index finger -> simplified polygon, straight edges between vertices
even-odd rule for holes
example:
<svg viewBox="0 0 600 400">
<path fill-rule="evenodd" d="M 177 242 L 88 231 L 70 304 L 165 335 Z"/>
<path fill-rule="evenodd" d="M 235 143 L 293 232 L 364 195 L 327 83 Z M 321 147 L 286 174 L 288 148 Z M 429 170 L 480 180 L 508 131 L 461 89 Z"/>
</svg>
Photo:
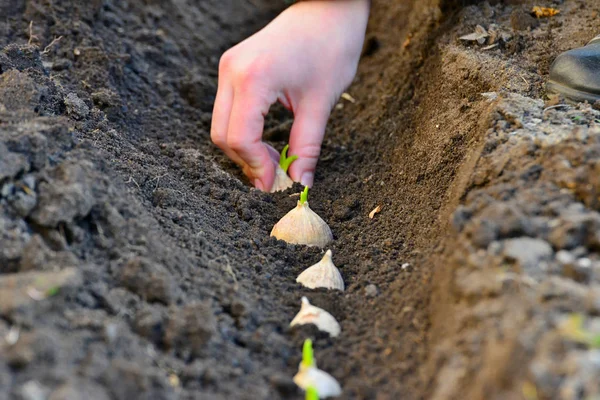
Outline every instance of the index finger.
<svg viewBox="0 0 600 400">
<path fill-rule="evenodd" d="M 271 156 L 267 145 L 262 142 L 262 136 L 264 124 L 264 118 L 272 103 L 264 98 L 245 91 L 236 91 L 229 121 L 227 136 L 227 145 L 248 167 L 243 169 L 257 188 L 268 192 L 273 185 L 275 173 L 275 164 Z"/>
</svg>

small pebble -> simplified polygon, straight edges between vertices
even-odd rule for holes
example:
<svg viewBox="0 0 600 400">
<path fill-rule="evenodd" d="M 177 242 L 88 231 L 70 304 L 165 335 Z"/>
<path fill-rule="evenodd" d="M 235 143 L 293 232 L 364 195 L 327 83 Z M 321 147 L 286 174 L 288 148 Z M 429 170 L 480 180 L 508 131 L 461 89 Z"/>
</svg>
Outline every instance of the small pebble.
<svg viewBox="0 0 600 400">
<path fill-rule="evenodd" d="M 365 295 L 368 297 L 374 297 L 378 295 L 379 291 L 376 285 L 372 284 L 370 284 L 365 287 Z"/>
<path fill-rule="evenodd" d="M 592 261 L 588 258 L 581 258 L 577 260 L 577 265 L 578 267 L 583 269 L 587 269 L 591 268 L 592 264 Z"/>
<path fill-rule="evenodd" d="M 46 400 L 49 394 L 49 389 L 38 382 L 39 381 L 31 380 L 24 384 L 20 389 L 20 395 L 23 400 Z"/>
<path fill-rule="evenodd" d="M 0 197 L 7 197 L 15 191 L 15 187 L 14 184 L 10 183 L 6 183 L 8 184 L 3 185 L 1 190 L 0 191 Z"/>
<path fill-rule="evenodd" d="M 86 117 L 90 112 L 89 108 L 82 99 L 79 98 L 76 93 L 70 92 L 72 93 L 68 93 L 64 99 L 64 101 L 66 108 L 67 114 L 76 119 L 82 119 Z"/>
<path fill-rule="evenodd" d="M 23 177 L 23 183 L 29 188 L 33 190 L 35 190 L 36 184 L 35 177 L 32 175 L 25 175 L 27 176 Z"/>
<path fill-rule="evenodd" d="M 560 263 L 564 265 L 573 264 L 575 261 L 575 256 L 571 253 L 567 251 L 563 250 L 561 250 L 556 253 L 556 260 Z"/>
<path fill-rule="evenodd" d="M 113 343 L 117 337 L 118 335 L 118 328 L 117 324 L 113 323 L 108 323 L 104 328 L 104 333 L 105 339 L 107 343 Z"/>
<path fill-rule="evenodd" d="M 502 246 L 501 242 L 497 241 L 494 241 L 490 243 L 487 250 L 489 254 L 494 255 L 500 255 L 500 254 L 502 250 Z"/>
</svg>

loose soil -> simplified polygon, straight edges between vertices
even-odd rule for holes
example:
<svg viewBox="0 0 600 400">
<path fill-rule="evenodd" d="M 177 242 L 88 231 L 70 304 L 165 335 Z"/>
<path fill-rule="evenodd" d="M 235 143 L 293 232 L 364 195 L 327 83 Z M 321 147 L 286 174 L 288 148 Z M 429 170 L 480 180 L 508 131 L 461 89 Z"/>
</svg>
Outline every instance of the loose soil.
<svg viewBox="0 0 600 400">
<path fill-rule="evenodd" d="M 483 2 L 374 0 L 362 62 L 355 82 L 348 90 L 357 102 L 340 101 L 332 114 L 309 204 L 331 225 L 335 238 L 331 251 L 348 287 L 344 293 L 305 289 L 295 283 L 295 276 L 322 257 L 322 250 L 285 244 L 268 237 L 272 225 L 296 203 L 299 184 L 285 193 L 267 194 L 252 189 L 235 166 L 210 143 L 209 133 L 219 54 L 265 24 L 285 6 L 275 1 L 95 1 L 88 2 L 0 0 L 0 389 L 0 399 L 302 399 L 292 380 L 299 363 L 303 339 L 313 337 L 318 365 L 340 380 L 347 399 L 588 399 L 600 397 L 600 180 L 600 112 L 588 105 L 574 105 L 545 97 L 544 84 L 552 60 L 562 51 L 586 44 L 596 33 L 600 4 L 578 0 L 534 4 L 561 8 L 560 15 L 539 21 L 530 15 L 532 1 Z M 303 295 L 337 317 L 343 332 L 335 340 L 311 327 L 288 328 Z M 275 106 L 266 123 L 266 137 L 278 148 L 284 147 L 292 116 Z M 488 31 L 484 44 L 459 40 L 479 25 Z M 379 205 L 382 211 L 369 219 L 369 212 Z"/>
</svg>

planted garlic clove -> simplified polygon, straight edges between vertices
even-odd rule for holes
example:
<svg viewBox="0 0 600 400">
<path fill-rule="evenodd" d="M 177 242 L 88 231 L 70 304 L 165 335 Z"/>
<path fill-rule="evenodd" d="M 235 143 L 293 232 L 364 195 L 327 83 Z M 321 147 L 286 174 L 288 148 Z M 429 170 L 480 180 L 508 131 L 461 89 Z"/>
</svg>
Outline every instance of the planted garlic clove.
<svg viewBox="0 0 600 400">
<path fill-rule="evenodd" d="M 313 353 L 312 342 L 309 338 L 304 341 L 302 356 L 302 361 L 299 366 L 299 372 L 294 376 L 293 381 L 301 388 L 306 391 L 310 389 L 316 391 L 319 397 L 322 398 L 333 397 L 341 395 L 342 391 L 340 386 L 336 379 L 327 373 L 317 368 Z"/>
<path fill-rule="evenodd" d="M 320 261 L 316 264 L 306 269 L 297 277 L 296 282 L 301 283 L 302 285 L 311 289 L 318 288 L 336 289 L 339 290 L 344 291 L 345 287 L 343 279 L 337 267 L 333 263 L 331 250 L 328 250 Z"/>
<path fill-rule="evenodd" d="M 273 185 L 271 189 L 271 193 L 279 191 L 283 191 L 293 186 L 293 181 L 282 168 L 278 165 L 276 168 L 275 179 Z"/>
<path fill-rule="evenodd" d="M 311 305 L 309 301 L 306 297 L 302 297 L 302 304 L 299 312 L 290 323 L 290 326 L 309 324 L 313 324 L 321 331 L 327 332 L 332 337 L 337 337 L 341 331 L 341 327 L 335 318 L 328 312 L 318 307 Z"/>
<path fill-rule="evenodd" d="M 279 165 L 276 168 L 275 175 L 275 179 L 273 185 L 271 189 L 271 193 L 285 190 L 293 186 L 294 181 L 288 176 L 287 172 L 292 162 L 296 160 L 299 157 L 295 155 L 293 156 L 287 157 L 287 151 L 290 145 L 286 145 L 282 151 L 280 157 Z"/>
<path fill-rule="evenodd" d="M 341 387 L 337 380 L 329 374 L 319 369 L 315 366 L 311 367 L 304 367 L 301 363 L 299 371 L 293 378 L 294 383 L 303 390 L 306 390 L 311 387 L 315 389 L 320 398 L 324 398 L 340 396 L 342 393 Z"/>
<path fill-rule="evenodd" d="M 308 193 L 308 187 L 305 187 L 297 206 L 285 215 L 280 221 L 276 223 L 271 232 L 271 235 L 281 240 L 294 244 L 302 244 L 312 246 L 324 247 L 334 239 L 331 230 L 324 220 L 319 217 L 315 212 L 310 209 L 307 199 Z"/>
</svg>

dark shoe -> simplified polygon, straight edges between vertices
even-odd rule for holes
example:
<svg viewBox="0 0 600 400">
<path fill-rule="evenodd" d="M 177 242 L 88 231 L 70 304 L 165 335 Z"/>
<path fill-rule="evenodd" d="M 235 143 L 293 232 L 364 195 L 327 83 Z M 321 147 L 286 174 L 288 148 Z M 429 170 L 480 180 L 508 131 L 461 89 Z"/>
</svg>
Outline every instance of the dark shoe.
<svg viewBox="0 0 600 400">
<path fill-rule="evenodd" d="M 569 100 L 580 102 L 587 101 L 592 104 L 600 99 L 600 35 L 589 42 L 586 46 L 568 51 L 561 54 L 554 61 L 550 69 L 550 76 L 547 85 L 547 90 L 552 93 L 557 93 L 562 95 Z"/>
</svg>

